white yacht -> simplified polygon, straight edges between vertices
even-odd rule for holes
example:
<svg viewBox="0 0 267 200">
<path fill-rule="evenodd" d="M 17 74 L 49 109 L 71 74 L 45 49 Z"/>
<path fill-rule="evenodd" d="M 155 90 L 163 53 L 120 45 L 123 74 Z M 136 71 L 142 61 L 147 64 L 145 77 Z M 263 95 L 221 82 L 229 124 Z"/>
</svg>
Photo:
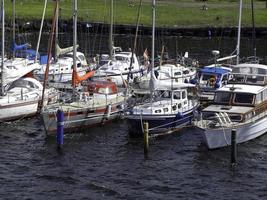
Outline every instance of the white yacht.
<svg viewBox="0 0 267 200">
<path fill-rule="evenodd" d="M 232 129 L 236 129 L 237 135 L 237 143 L 240 143 L 248 141 L 264 134 L 267 129 L 267 66 L 258 64 L 239 64 L 233 68 L 233 77 L 232 82 L 215 91 L 214 103 L 202 110 L 202 115 L 200 120 L 196 122 L 197 127 L 203 130 L 204 141 L 210 149 L 213 149 L 231 145 L 231 133 Z"/>
</svg>

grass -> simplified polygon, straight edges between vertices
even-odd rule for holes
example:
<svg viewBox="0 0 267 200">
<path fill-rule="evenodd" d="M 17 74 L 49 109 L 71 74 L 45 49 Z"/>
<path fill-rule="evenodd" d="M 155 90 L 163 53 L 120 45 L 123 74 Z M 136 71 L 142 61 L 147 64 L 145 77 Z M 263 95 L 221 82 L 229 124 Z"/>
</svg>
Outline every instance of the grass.
<svg viewBox="0 0 267 200">
<path fill-rule="evenodd" d="M 158 27 L 205 27 L 209 26 L 216 27 L 230 27 L 237 26 L 238 14 L 238 0 L 209 0 L 205 3 L 209 9 L 205 11 L 201 9 L 204 4 L 202 0 L 157 0 L 156 13 L 156 23 Z M 78 0 L 78 17 L 80 21 L 94 22 L 109 23 L 109 4 L 110 0 Z M 132 0 L 135 6 L 129 6 L 128 0 L 114 0 L 114 24 L 135 24 L 137 16 L 139 0 Z M 35 19 L 41 19 L 43 10 L 44 0 L 16 0 L 16 16 L 17 20 L 22 19 L 28 20 Z M 267 13 L 266 2 L 262 0 L 254 0 L 255 4 L 255 19 L 257 27 L 267 27 Z M 141 14 L 140 23 L 147 26 L 151 26 L 151 0 L 143 0 L 143 4 Z M 72 0 L 60 0 L 60 15 L 62 19 L 71 19 L 72 15 Z M 243 0 L 243 4 L 242 26 L 251 26 L 251 17 L 250 0 Z M 6 17 L 9 21 L 12 16 L 12 5 L 11 1 L 5 1 Z M 54 3 L 50 0 L 48 3 L 46 14 L 46 18 L 50 19 L 52 15 Z"/>
</svg>

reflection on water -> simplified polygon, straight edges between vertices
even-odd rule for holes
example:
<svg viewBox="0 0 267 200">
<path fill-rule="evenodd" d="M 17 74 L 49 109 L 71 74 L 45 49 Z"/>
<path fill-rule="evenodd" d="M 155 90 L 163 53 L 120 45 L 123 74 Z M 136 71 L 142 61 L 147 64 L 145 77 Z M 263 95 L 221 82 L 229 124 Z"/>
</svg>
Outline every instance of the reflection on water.
<svg viewBox="0 0 267 200">
<path fill-rule="evenodd" d="M 160 56 L 163 46 L 171 58 L 175 58 L 179 55 L 183 55 L 187 51 L 191 57 L 200 61 L 200 63 L 206 64 L 209 62 L 213 62 L 213 57 L 211 53 L 212 50 L 220 50 L 220 57 L 229 56 L 236 48 L 237 43 L 236 38 L 226 37 L 223 36 L 210 38 L 206 37 L 192 37 L 166 36 L 156 35 L 155 48 L 156 53 Z M 97 54 L 108 53 L 108 41 L 109 37 L 106 35 L 93 34 L 88 32 L 78 32 L 78 38 L 79 50 L 84 52 L 87 58 L 91 58 Z M 114 45 L 117 46 L 122 47 L 123 50 L 127 51 L 132 48 L 134 41 L 134 35 L 114 35 Z M 137 42 L 137 55 L 142 56 L 145 49 L 147 48 L 150 53 L 151 46 L 151 37 L 146 35 L 139 35 Z M 265 48 L 267 44 L 267 38 L 262 37 L 256 39 L 257 53 L 263 63 L 267 63 L 267 60 Z M 240 51 L 241 57 L 245 57 L 253 55 L 251 38 L 245 37 L 241 39 L 241 47 Z M 34 33 L 30 34 L 21 34 L 17 36 L 17 42 L 30 42 L 33 48 L 36 47 L 38 33 Z M 58 37 L 60 47 L 72 46 L 72 33 L 60 33 Z M 40 51 L 46 54 L 47 49 L 49 34 L 45 33 L 42 35 Z M 11 41 L 11 36 L 9 33 L 6 41 Z"/>
</svg>

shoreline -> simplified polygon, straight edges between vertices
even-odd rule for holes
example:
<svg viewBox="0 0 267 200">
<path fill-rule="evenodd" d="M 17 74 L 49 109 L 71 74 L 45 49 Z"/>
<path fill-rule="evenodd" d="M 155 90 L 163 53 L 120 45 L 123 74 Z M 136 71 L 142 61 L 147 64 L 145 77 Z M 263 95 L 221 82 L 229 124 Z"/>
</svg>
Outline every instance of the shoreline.
<svg viewBox="0 0 267 200">
<path fill-rule="evenodd" d="M 189 37 L 187 36 L 194 37 L 212 37 L 216 36 L 235 37 L 237 36 L 237 27 L 212 27 L 206 26 L 208 27 L 199 27 L 185 28 L 181 27 L 173 28 L 156 27 L 156 34 L 164 36 Z M 77 25 L 78 30 L 95 34 L 101 34 L 105 35 L 109 34 L 109 24 L 99 23 L 91 23 L 79 21 Z M 20 30 L 29 31 L 39 31 L 41 22 L 40 20 L 24 20 L 18 19 L 16 23 L 16 27 Z M 115 35 L 124 34 L 129 34 L 134 35 L 136 30 L 136 25 L 121 25 L 115 24 L 113 30 Z M 72 31 L 72 20 L 60 20 L 59 27 L 59 31 L 70 32 Z M 151 27 L 147 26 L 139 25 L 139 35 L 151 35 Z M 262 37 L 267 36 L 267 27 L 256 27 L 256 37 Z M 241 36 L 248 37 L 252 36 L 252 27 L 242 27 L 241 32 Z M 50 32 L 51 26 L 51 20 L 45 20 L 43 30 L 49 30 Z M 6 25 L 7 30 L 13 29 L 11 22 L 7 22 Z"/>
</svg>

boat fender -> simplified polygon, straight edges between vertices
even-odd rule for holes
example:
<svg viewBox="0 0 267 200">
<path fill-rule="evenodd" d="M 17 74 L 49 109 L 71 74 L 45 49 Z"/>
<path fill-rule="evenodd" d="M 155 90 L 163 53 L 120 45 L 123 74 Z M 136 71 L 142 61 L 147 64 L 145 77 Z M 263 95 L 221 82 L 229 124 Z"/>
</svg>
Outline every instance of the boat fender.
<svg viewBox="0 0 267 200">
<path fill-rule="evenodd" d="M 106 118 L 108 119 L 110 117 L 111 111 L 111 107 L 112 107 L 110 103 L 108 106 L 107 104 L 107 111 Z"/>
</svg>

